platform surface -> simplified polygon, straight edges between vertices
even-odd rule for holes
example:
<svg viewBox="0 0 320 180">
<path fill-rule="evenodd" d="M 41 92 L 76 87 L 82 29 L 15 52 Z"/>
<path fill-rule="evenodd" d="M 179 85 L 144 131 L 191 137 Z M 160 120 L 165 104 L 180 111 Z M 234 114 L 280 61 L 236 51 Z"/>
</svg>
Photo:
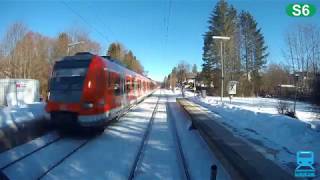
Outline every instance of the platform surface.
<svg viewBox="0 0 320 180">
<path fill-rule="evenodd" d="M 199 105 L 188 100 L 184 98 L 177 98 L 177 102 L 182 106 L 191 117 L 193 125 L 202 135 L 212 151 L 216 154 L 222 163 L 229 172 L 233 179 L 295 179 L 292 175 L 288 173 L 276 164 L 270 160 L 266 158 L 260 153 L 242 139 L 239 137 L 233 135 L 233 132 L 225 127 L 211 116 L 210 117 L 209 112 L 204 109 Z"/>
</svg>

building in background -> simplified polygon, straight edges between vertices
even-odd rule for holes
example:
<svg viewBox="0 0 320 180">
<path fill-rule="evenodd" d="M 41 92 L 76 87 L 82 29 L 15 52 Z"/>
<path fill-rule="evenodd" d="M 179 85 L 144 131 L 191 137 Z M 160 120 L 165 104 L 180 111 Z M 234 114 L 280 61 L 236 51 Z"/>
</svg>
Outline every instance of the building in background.
<svg viewBox="0 0 320 180">
<path fill-rule="evenodd" d="M 29 104 L 40 101 L 39 81 L 34 79 L 0 79 L 0 106 L 13 106 L 18 105 Z"/>
</svg>

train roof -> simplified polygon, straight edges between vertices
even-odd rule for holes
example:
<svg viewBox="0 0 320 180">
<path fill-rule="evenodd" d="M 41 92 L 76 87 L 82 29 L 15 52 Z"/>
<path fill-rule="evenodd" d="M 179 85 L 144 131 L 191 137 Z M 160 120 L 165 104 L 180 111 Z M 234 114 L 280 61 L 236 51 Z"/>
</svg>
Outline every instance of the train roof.
<svg viewBox="0 0 320 180">
<path fill-rule="evenodd" d="M 130 75 L 133 76 L 139 76 L 137 77 L 148 79 L 148 78 L 144 76 L 129 69 L 122 64 L 122 63 L 115 59 L 113 59 L 108 56 L 99 56 L 102 58 L 107 62 L 108 67 L 106 68 L 111 68 L 109 69 L 114 70 L 120 72 L 125 72 L 125 73 Z"/>
<path fill-rule="evenodd" d="M 94 56 L 94 55 L 88 52 L 79 52 L 74 55 L 72 56 L 66 56 L 61 60 L 64 61 L 62 60 L 68 61 L 72 60 L 72 61 L 76 60 L 83 61 L 91 61 Z"/>
<path fill-rule="evenodd" d="M 114 59 L 109 56 L 101 56 L 95 55 L 89 52 L 79 52 L 72 56 L 68 56 L 64 57 L 61 61 L 68 61 L 72 60 L 85 61 L 89 61 L 89 62 L 94 58 L 92 57 L 97 57 L 101 58 L 106 62 L 108 67 L 106 68 L 110 68 L 112 70 L 125 73 L 135 77 L 144 78 L 145 80 L 149 80 L 153 82 L 155 82 L 150 78 L 135 72 L 129 69 L 123 64 L 118 60 Z"/>
</svg>

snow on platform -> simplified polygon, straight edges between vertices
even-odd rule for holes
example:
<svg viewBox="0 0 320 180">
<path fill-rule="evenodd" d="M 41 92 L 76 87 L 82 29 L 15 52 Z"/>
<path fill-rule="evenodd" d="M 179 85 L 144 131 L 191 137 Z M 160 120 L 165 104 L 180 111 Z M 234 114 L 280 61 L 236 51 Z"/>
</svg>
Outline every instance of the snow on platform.
<svg viewBox="0 0 320 180">
<path fill-rule="evenodd" d="M 187 164 L 190 170 L 189 172 L 191 179 L 210 179 L 211 169 L 209 168 L 213 165 L 217 165 L 217 179 L 220 180 L 231 179 L 229 175 L 225 169 L 214 154 L 210 150 L 207 144 L 202 138 L 197 130 L 190 130 L 191 120 L 189 116 L 176 102 L 176 98 L 179 97 L 178 93 L 172 93 L 172 91 L 165 91 L 169 95 L 168 104 L 168 108 L 170 108 L 170 117 L 169 115 L 170 120 L 175 121 L 177 126 L 177 130 L 179 135 L 184 154 L 186 158 Z"/>
<path fill-rule="evenodd" d="M 49 115 L 46 113 L 44 108 L 45 104 L 41 103 L 36 103 L 32 104 L 18 106 L 6 107 L 0 108 L 0 152 L 30 140 L 36 137 L 44 132 L 44 126 L 48 123 Z"/>
<path fill-rule="evenodd" d="M 265 156 L 281 165 L 283 167 L 288 171 L 293 173 L 296 166 L 296 155 L 297 151 L 306 150 L 314 151 L 315 155 L 316 169 L 319 169 L 320 161 L 320 133 L 311 128 L 308 122 L 318 121 L 309 116 L 302 116 L 306 119 L 301 120 L 282 115 L 277 114 L 274 108 L 277 102 L 273 99 L 257 98 L 234 98 L 231 104 L 226 103 L 222 104 L 218 102 L 219 98 L 217 97 L 208 97 L 204 99 L 195 97 L 193 97 L 193 93 L 188 93 L 190 99 L 213 112 L 211 115 L 218 119 L 222 124 L 230 129 L 237 135 L 243 138 L 265 155 Z M 298 113 L 306 115 L 308 110 L 307 105 L 303 103 L 298 103 L 297 109 Z M 313 115 L 315 113 L 309 113 Z"/>
<path fill-rule="evenodd" d="M 6 107 L 0 108 L 0 129 L 8 126 L 13 128 L 15 129 L 19 128 L 16 126 L 33 120 L 38 120 L 49 116 L 45 111 L 44 106 L 45 108 L 45 103 L 35 103 L 33 104 L 29 104 L 18 106 Z"/>
</svg>

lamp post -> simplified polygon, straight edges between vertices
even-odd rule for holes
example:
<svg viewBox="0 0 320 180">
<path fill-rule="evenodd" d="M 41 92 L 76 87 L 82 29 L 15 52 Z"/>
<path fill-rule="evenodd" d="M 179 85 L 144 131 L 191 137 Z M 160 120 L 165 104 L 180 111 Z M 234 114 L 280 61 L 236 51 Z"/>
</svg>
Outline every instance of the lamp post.
<svg viewBox="0 0 320 180">
<path fill-rule="evenodd" d="M 219 39 L 220 41 L 220 49 L 221 65 L 221 103 L 223 102 L 223 98 L 224 86 L 224 65 L 223 50 L 223 40 L 230 40 L 230 37 L 224 36 L 212 36 L 213 39 Z"/>
<path fill-rule="evenodd" d="M 77 41 L 79 42 L 69 43 L 67 46 L 67 55 L 69 55 L 70 49 L 70 48 L 79 44 L 83 44 L 86 42 L 82 41 Z"/>
<path fill-rule="evenodd" d="M 299 76 L 299 74 L 297 73 L 294 74 L 295 88 L 295 92 L 294 107 L 294 114 L 296 114 L 296 106 L 297 92 L 297 88 L 298 90 L 297 84 Z"/>
</svg>

